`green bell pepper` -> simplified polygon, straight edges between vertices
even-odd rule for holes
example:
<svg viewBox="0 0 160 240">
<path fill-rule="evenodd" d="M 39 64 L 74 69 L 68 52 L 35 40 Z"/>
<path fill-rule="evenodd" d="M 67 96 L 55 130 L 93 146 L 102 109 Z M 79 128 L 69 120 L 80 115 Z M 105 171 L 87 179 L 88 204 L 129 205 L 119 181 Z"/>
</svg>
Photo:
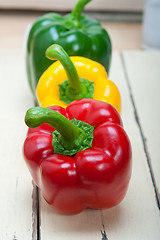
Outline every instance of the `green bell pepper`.
<svg viewBox="0 0 160 240">
<path fill-rule="evenodd" d="M 51 45 L 55 43 L 61 45 L 68 54 L 70 56 L 82 56 L 91 59 L 100 63 L 105 67 L 107 72 L 109 72 L 110 65 L 111 59 L 111 52 L 112 50 L 110 38 L 108 34 L 105 29 L 103 29 L 99 22 L 93 19 L 83 15 L 81 13 L 84 7 L 90 0 L 79 0 L 74 8 L 71 13 L 64 16 L 56 13 L 49 13 L 44 15 L 37 19 L 37 20 L 32 26 L 28 37 L 26 59 L 28 79 L 30 87 L 35 97 L 35 90 L 40 77 L 42 74 L 53 62 L 45 57 L 45 52 L 47 48 Z"/>
</svg>

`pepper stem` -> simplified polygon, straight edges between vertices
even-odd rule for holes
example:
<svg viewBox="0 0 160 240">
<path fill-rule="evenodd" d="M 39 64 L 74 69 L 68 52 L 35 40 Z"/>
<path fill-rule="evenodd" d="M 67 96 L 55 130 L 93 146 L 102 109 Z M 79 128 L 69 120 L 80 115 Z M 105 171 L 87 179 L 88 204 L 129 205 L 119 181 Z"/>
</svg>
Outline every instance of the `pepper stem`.
<svg viewBox="0 0 160 240">
<path fill-rule="evenodd" d="M 86 4 L 90 2 L 92 0 L 79 0 L 72 11 L 71 15 L 74 16 L 79 22 L 81 14 Z"/>
<path fill-rule="evenodd" d="M 48 108 L 38 107 L 31 107 L 27 112 L 25 118 L 25 122 L 28 127 L 33 128 L 37 127 L 44 123 L 46 123 L 53 127 L 55 129 L 60 133 L 58 139 L 62 146 L 66 149 L 78 148 L 86 137 L 86 133 L 81 129 L 74 125 L 74 124 L 61 114 L 55 111 Z"/>
<path fill-rule="evenodd" d="M 72 100 L 84 98 L 86 96 L 87 92 L 87 91 L 86 87 L 82 84 L 75 67 L 68 55 L 61 46 L 57 44 L 52 44 L 46 51 L 46 57 L 50 59 L 51 60 L 59 60 L 63 66 L 66 72 L 68 79 L 68 84 L 69 82 L 68 89 L 66 89 L 66 94 L 68 98 Z"/>
</svg>

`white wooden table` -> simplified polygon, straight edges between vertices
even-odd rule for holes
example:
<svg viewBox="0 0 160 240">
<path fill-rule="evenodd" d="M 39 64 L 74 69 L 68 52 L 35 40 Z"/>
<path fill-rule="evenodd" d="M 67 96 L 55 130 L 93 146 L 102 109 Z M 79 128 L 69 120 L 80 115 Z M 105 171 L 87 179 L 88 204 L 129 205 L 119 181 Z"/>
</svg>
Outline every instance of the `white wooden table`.
<svg viewBox="0 0 160 240">
<path fill-rule="evenodd" d="M 160 52 L 143 52 L 139 51 L 127 52 L 113 52 L 112 67 L 110 75 L 110 79 L 118 85 L 122 98 L 122 117 L 125 128 L 131 140 L 133 152 L 133 168 L 132 177 L 127 195 L 120 205 L 108 210 L 92 210 L 88 209 L 78 215 L 70 216 L 61 215 L 57 213 L 42 199 L 40 194 L 34 185 L 28 170 L 24 162 L 22 152 L 22 147 L 25 137 L 27 129 L 24 123 L 24 117 L 26 110 L 34 104 L 30 90 L 27 83 L 25 70 L 24 55 L 20 50 L 0 50 L 0 161 L 0 240 L 75 240 L 86 239 L 99 240 L 103 239 L 116 240 L 160 240 L 160 198 L 159 194 L 160 190 Z"/>
</svg>

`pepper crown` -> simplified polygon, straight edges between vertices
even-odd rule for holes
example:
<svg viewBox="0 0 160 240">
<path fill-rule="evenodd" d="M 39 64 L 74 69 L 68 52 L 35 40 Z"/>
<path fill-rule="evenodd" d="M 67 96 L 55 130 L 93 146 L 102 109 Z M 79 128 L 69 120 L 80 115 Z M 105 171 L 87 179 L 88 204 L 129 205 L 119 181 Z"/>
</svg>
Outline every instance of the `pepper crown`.
<svg viewBox="0 0 160 240">
<path fill-rule="evenodd" d="M 46 123 L 53 127 L 57 131 L 53 131 L 52 134 L 53 137 L 52 142 L 54 153 L 58 153 L 64 155 L 73 155 L 92 146 L 93 137 L 93 133 L 94 127 L 85 122 L 79 121 L 75 119 L 69 120 L 61 114 L 55 111 L 48 108 L 38 107 L 31 107 L 27 112 L 25 118 L 25 122 L 28 127 L 33 128 L 37 127 L 44 123 Z"/>
</svg>

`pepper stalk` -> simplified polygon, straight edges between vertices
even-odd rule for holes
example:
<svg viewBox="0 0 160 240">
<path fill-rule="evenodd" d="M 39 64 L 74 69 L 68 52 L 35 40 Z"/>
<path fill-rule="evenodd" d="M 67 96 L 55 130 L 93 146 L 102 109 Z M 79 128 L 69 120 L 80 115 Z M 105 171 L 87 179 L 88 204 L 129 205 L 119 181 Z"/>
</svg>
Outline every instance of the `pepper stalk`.
<svg viewBox="0 0 160 240">
<path fill-rule="evenodd" d="M 86 4 L 90 2 L 91 1 L 93 0 L 79 0 L 75 6 L 71 13 L 71 17 L 73 17 L 74 21 L 74 23 L 71 23 L 75 26 L 80 27 L 81 23 L 80 25 L 80 18 L 83 10 Z"/>
<path fill-rule="evenodd" d="M 67 104 L 74 100 L 85 98 L 93 98 L 94 90 L 93 82 L 90 81 L 86 79 L 80 78 L 79 77 L 76 69 L 74 65 L 68 55 L 65 51 L 61 46 L 57 44 L 52 44 L 46 51 L 46 57 L 50 59 L 51 60 L 59 60 L 64 68 L 67 75 L 68 79 L 61 84 L 60 83 L 59 88 L 60 100 L 61 100 Z"/>
<path fill-rule="evenodd" d="M 93 136 L 93 129 L 95 128 L 87 123 L 79 121 L 75 119 L 71 120 L 71 121 L 61 114 L 55 111 L 48 108 L 40 107 L 32 107 L 26 112 L 25 121 L 26 125 L 31 128 L 34 128 L 39 126 L 44 123 L 48 124 L 52 127 L 58 131 L 53 131 L 52 136 L 53 134 L 53 139 L 52 144 L 54 149 L 54 153 L 59 153 L 63 155 L 73 155 L 80 151 L 84 150 L 92 146 Z"/>
</svg>

